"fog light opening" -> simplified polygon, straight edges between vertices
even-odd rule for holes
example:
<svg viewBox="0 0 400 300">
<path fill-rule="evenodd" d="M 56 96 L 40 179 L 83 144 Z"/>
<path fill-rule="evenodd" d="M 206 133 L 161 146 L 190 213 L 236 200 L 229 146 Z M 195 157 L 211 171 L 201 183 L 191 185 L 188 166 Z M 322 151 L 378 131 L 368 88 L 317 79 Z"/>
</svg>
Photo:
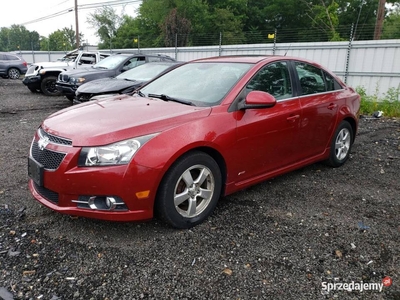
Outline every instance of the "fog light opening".
<svg viewBox="0 0 400 300">
<path fill-rule="evenodd" d="M 83 196 L 83 195 L 78 197 L 78 200 L 70 200 L 75 203 L 76 203 L 78 208 L 107 211 L 127 211 L 128 209 L 126 205 L 122 199 L 116 196 Z"/>
<path fill-rule="evenodd" d="M 113 210 L 115 209 L 117 204 L 116 204 L 117 202 L 115 198 L 113 197 L 106 197 L 105 202 L 106 202 L 106 206 L 107 206 L 109 210 Z"/>
</svg>

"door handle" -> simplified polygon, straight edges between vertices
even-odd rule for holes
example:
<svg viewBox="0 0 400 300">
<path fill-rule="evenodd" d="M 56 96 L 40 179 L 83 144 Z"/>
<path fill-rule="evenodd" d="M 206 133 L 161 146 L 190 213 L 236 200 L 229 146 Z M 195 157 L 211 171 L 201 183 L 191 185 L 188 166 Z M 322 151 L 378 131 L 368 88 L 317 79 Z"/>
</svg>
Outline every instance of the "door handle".
<svg viewBox="0 0 400 300">
<path fill-rule="evenodd" d="M 335 109 L 338 105 L 333 103 L 332 103 L 328 105 L 328 109 L 331 110 Z"/>
<path fill-rule="evenodd" d="M 294 115 L 287 117 L 287 121 L 290 122 L 294 122 L 301 117 L 299 116 L 301 115 Z"/>
</svg>

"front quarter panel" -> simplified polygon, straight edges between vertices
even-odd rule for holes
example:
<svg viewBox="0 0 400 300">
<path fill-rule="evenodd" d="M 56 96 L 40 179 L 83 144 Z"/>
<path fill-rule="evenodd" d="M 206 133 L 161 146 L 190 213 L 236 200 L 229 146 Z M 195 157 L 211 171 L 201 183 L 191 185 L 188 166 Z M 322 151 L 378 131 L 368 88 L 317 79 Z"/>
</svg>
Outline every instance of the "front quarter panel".
<svg viewBox="0 0 400 300">
<path fill-rule="evenodd" d="M 212 113 L 207 117 L 199 119 L 197 121 L 184 124 L 178 126 L 161 133 L 149 141 L 140 149 L 134 157 L 131 163 L 141 165 L 150 168 L 159 170 L 159 176 L 155 181 L 155 188 L 157 188 L 159 183 L 166 172 L 177 159 L 184 154 L 193 150 L 208 148 L 220 153 L 225 160 L 225 164 L 229 166 L 229 161 L 235 159 L 230 157 L 230 153 L 229 149 L 234 146 L 236 139 L 236 121 L 233 114 L 226 112 L 226 107 L 221 106 L 213 109 Z"/>
</svg>

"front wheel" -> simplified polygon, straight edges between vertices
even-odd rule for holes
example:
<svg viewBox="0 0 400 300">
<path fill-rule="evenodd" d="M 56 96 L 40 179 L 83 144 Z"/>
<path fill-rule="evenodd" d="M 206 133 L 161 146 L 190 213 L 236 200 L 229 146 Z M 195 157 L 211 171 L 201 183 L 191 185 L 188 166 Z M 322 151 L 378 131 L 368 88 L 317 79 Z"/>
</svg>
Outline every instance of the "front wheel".
<svg viewBox="0 0 400 300">
<path fill-rule="evenodd" d="M 20 77 L 20 71 L 18 69 L 14 68 L 11 68 L 9 69 L 7 74 L 10 79 L 19 79 Z"/>
<path fill-rule="evenodd" d="M 43 79 L 41 83 L 41 89 L 44 94 L 48 96 L 57 96 L 61 95 L 61 93 L 56 87 L 56 82 L 57 78 L 54 76 L 48 76 L 44 78 Z"/>
<path fill-rule="evenodd" d="M 331 142 L 330 151 L 330 155 L 328 160 L 328 164 L 333 167 L 339 167 L 343 165 L 347 161 L 349 157 L 351 148 L 353 141 L 353 130 L 349 122 L 343 120 L 339 125 L 335 132 L 334 136 Z"/>
<path fill-rule="evenodd" d="M 72 102 L 73 102 L 74 98 L 74 96 L 68 95 L 66 95 L 66 98 Z"/>
<path fill-rule="evenodd" d="M 213 211 L 217 203 L 221 193 L 222 181 L 220 168 L 213 158 L 202 152 L 195 152 L 184 155 L 173 164 L 164 177 L 161 183 L 157 194 L 155 206 L 155 212 L 160 218 L 174 227 L 179 228 L 190 228 L 204 221 Z"/>
</svg>

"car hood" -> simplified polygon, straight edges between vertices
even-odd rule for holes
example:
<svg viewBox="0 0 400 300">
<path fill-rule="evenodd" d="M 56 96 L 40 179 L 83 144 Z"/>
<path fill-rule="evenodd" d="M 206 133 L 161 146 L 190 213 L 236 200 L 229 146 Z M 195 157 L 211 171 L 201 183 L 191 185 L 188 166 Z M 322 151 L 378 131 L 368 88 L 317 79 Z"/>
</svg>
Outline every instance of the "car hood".
<svg viewBox="0 0 400 300">
<path fill-rule="evenodd" d="M 138 85 L 139 81 L 132 81 L 114 78 L 104 78 L 100 79 L 94 80 L 82 85 L 77 89 L 77 93 L 99 94 L 111 92 L 117 92 L 125 89 L 134 85 Z"/>
<path fill-rule="evenodd" d="M 119 95 L 99 101 L 92 101 L 79 105 L 73 106 L 57 112 L 48 117 L 42 124 L 43 129 L 47 132 L 54 135 L 66 138 L 71 139 L 73 146 L 91 146 L 104 145 L 131 138 L 164 131 L 169 129 L 194 120 L 207 117 L 211 111 L 211 107 L 200 107 L 190 106 L 174 102 L 168 102 L 161 100 L 138 97 L 134 97 L 127 95 Z"/>
<path fill-rule="evenodd" d="M 44 68 L 63 68 L 72 67 L 74 66 L 74 62 L 64 62 L 59 61 L 55 62 L 43 62 L 31 64 Z"/>
<path fill-rule="evenodd" d="M 115 72 L 115 70 L 109 69 L 99 69 L 88 67 L 90 68 L 84 68 L 76 69 L 65 72 L 66 75 L 67 73 L 69 77 L 79 78 L 80 77 L 103 77 L 108 75 L 106 74 L 114 74 Z"/>
</svg>

